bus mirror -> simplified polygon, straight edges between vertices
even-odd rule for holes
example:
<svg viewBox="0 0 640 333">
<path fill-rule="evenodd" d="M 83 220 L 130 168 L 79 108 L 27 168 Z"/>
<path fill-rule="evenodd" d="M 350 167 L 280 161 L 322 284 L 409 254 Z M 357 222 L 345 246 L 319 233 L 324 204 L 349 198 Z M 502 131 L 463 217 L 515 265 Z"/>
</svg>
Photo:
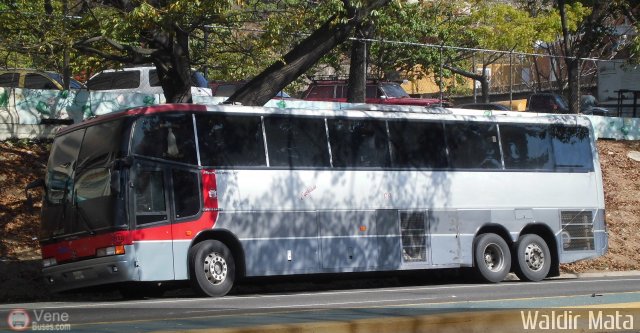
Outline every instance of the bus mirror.
<svg viewBox="0 0 640 333">
<path fill-rule="evenodd" d="M 119 170 L 115 170 L 111 172 L 110 177 L 110 188 L 112 193 L 120 193 L 121 187 L 120 176 L 120 172 Z"/>
<path fill-rule="evenodd" d="M 40 187 L 45 188 L 45 184 L 44 179 L 40 178 L 36 180 L 29 183 L 25 188 L 25 194 L 26 198 L 25 205 L 28 207 L 32 208 L 33 206 L 33 202 L 28 190 Z"/>
</svg>

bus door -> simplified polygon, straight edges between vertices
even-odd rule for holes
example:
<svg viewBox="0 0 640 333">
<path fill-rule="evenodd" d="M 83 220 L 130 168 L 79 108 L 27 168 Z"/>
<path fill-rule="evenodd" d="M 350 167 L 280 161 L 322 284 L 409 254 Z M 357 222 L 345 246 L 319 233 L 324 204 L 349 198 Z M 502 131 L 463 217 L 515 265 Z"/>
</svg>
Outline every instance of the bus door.
<svg viewBox="0 0 640 333">
<path fill-rule="evenodd" d="M 174 276 L 172 228 L 168 186 L 170 184 L 169 169 L 161 164 L 141 161 L 136 161 L 130 170 L 130 187 L 134 216 L 133 222 L 134 228 L 134 245 L 136 253 L 136 263 L 139 268 L 141 281 L 150 281 L 173 280 Z"/>
<path fill-rule="evenodd" d="M 188 254 L 189 248 L 194 237 L 202 230 L 212 227 L 213 223 L 208 216 L 202 214 L 203 201 L 200 180 L 200 172 L 197 170 L 173 166 L 168 168 L 169 178 L 169 194 L 171 205 L 170 204 L 171 215 L 170 213 L 174 272 L 176 280 L 188 279 Z"/>
</svg>

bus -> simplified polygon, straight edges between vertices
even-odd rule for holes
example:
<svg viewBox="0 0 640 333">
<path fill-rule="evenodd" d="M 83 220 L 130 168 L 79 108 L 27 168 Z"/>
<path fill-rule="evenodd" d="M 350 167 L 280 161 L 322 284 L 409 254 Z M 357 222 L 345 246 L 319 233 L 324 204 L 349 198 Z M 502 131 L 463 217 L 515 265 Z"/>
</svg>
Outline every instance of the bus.
<svg viewBox="0 0 640 333">
<path fill-rule="evenodd" d="M 487 282 L 500 282 L 512 271 L 523 281 L 537 281 L 559 274 L 559 264 L 601 256 L 608 249 L 602 179 L 593 130 L 587 117 L 572 115 L 465 115 L 450 111 L 318 110 L 286 109 L 224 105 L 163 104 L 99 116 L 60 130 L 53 142 L 44 180 L 33 182 L 28 188 L 44 185 L 40 238 L 44 276 L 53 292 L 102 285 L 140 285 L 186 281 L 202 296 L 224 296 L 239 278 L 259 276 L 459 268 L 471 268 Z"/>
</svg>

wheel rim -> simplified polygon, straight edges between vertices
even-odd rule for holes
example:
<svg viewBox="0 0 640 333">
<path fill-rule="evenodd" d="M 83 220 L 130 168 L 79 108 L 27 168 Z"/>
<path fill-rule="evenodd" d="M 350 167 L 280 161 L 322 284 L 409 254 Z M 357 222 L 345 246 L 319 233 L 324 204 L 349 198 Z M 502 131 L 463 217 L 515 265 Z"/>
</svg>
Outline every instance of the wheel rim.
<svg viewBox="0 0 640 333">
<path fill-rule="evenodd" d="M 216 252 L 212 252 L 205 258 L 204 263 L 204 270 L 207 280 L 211 283 L 215 285 L 222 283 L 226 279 L 228 270 L 226 261 L 223 256 Z"/>
<path fill-rule="evenodd" d="M 485 265 L 490 271 L 495 272 L 499 272 L 502 268 L 504 264 L 504 254 L 501 248 L 498 244 L 492 243 L 486 246 L 483 252 L 483 256 Z"/>
<path fill-rule="evenodd" d="M 542 249 L 538 244 L 532 243 L 526 246 L 524 256 L 525 261 L 529 269 L 536 271 L 540 270 L 544 267 L 545 259 L 544 251 Z"/>
</svg>

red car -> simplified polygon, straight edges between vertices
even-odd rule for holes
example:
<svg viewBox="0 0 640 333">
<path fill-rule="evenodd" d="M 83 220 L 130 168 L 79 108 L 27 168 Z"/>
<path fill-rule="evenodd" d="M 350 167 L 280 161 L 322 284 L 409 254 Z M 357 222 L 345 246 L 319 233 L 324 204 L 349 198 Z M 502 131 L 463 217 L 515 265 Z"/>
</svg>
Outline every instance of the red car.
<svg viewBox="0 0 640 333">
<path fill-rule="evenodd" d="M 413 105 L 420 106 L 436 106 L 440 105 L 440 99 L 432 98 L 412 98 L 397 82 L 372 81 L 368 81 L 366 87 L 366 97 L 365 102 L 371 104 Z M 313 82 L 303 94 L 303 99 L 313 101 L 346 102 L 348 85 L 346 80 L 319 80 Z M 448 103 L 443 103 L 444 106 L 448 106 Z"/>
</svg>

